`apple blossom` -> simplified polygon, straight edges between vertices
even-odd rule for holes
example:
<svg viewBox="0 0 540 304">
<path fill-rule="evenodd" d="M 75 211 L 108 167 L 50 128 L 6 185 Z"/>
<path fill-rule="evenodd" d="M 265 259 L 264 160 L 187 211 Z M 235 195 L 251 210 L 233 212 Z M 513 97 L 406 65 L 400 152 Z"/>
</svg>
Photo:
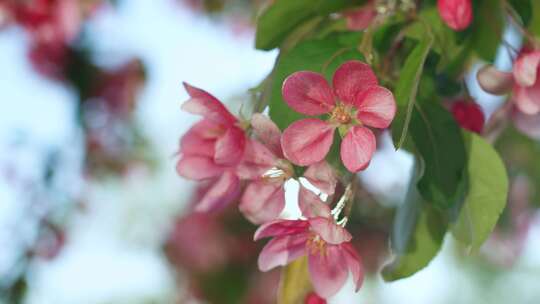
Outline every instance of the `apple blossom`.
<svg viewBox="0 0 540 304">
<path fill-rule="evenodd" d="M 283 266 L 303 256 L 307 256 L 309 273 L 315 292 L 322 297 L 327 298 L 338 292 L 344 284 L 350 271 L 356 286 L 356 291 L 361 287 L 363 279 L 363 271 L 360 258 L 350 243 L 352 237 L 346 229 L 335 223 L 333 218 L 323 217 L 315 217 L 305 220 L 277 220 L 264 224 L 256 231 L 254 239 L 258 240 L 268 237 L 275 237 L 265 245 L 259 256 L 258 264 L 260 271 L 267 271 L 278 266 Z"/>
<path fill-rule="evenodd" d="M 281 136 L 280 130 L 268 117 L 256 112 L 251 119 L 251 127 L 256 139 L 249 140 L 247 144 L 244 158 L 236 170 L 241 178 L 250 180 L 243 193 L 239 208 L 246 218 L 257 225 L 277 218 L 285 206 L 285 195 L 284 186 L 286 181 L 294 177 L 294 169 L 292 164 L 285 158 L 280 144 Z M 333 169 L 324 160 L 308 167 L 303 177 L 323 192 L 329 195 L 333 194 L 337 182 L 337 178 Z M 314 194 L 302 187 L 299 194 L 300 206 L 305 201 L 311 202 Z"/>
<path fill-rule="evenodd" d="M 304 166 L 316 163 L 324 159 L 333 143 L 334 131 L 339 128 L 345 132 L 340 151 L 342 160 L 346 168 L 352 172 L 360 171 L 367 167 L 376 148 L 376 140 L 374 134 L 366 126 L 377 128 L 387 128 L 395 116 L 396 106 L 392 93 L 387 89 L 378 85 L 376 76 L 368 65 L 360 61 L 348 61 L 340 66 L 336 71 L 333 77 L 333 91 L 323 75 L 314 72 L 306 71 L 297 72 L 291 75 L 284 81 L 282 91 L 284 100 L 291 108 L 300 113 L 313 116 L 329 114 L 327 120 L 322 120 L 318 118 L 308 118 L 297 121 L 292 124 L 285 130 L 281 141 L 285 157 L 295 164 Z"/>
<path fill-rule="evenodd" d="M 181 139 L 179 152 L 181 156 L 176 167 L 178 174 L 188 179 L 199 180 L 217 179 L 196 208 L 197 211 L 208 211 L 212 209 L 222 207 L 234 199 L 240 190 L 240 181 L 235 170 L 243 157 L 246 144 L 246 136 L 237 119 L 225 107 L 221 102 L 207 92 L 184 83 L 185 88 L 191 98 L 182 105 L 184 111 L 203 116 L 203 120 L 194 125 Z"/>
</svg>

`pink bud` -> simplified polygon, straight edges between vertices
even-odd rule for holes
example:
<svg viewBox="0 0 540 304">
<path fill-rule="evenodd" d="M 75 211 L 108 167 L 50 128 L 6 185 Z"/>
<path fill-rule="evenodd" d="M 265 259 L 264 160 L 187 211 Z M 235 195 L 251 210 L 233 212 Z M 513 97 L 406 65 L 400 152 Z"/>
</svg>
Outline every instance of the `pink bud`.
<svg viewBox="0 0 540 304">
<path fill-rule="evenodd" d="M 451 110 L 455 119 L 462 128 L 469 130 L 476 133 L 481 133 L 484 125 L 484 115 L 479 105 L 473 102 L 469 102 L 464 100 L 453 102 Z"/>
<path fill-rule="evenodd" d="M 491 94 L 498 95 L 503 95 L 507 93 L 511 90 L 514 83 L 514 79 L 511 72 L 504 72 L 497 70 L 494 66 L 490 65 L 486 65 L 479 70 L 477 75 L 477 79 L 481 88 L 485 91 Z"/>
<path fill-rule="evenodd" d="M 327 303 L 326 300 L 318 296 L 316 293 L 312 292 L 305 297 L 305 299 L 304 304 L 325 304 Z"/>
<path fill-rule="evenodd" d="M 473 17 L 471 0 L 438 0 L 438 8 L 440 16 L 447 25 L 454 30 L 459 31 L 463 30 L 469 26 L 471 22 Z"/>
</svg>

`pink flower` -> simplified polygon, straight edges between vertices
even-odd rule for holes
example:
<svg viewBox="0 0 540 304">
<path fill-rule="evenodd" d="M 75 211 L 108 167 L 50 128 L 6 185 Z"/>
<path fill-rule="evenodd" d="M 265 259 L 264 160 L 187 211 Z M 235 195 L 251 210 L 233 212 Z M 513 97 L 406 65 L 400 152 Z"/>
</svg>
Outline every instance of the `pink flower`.
<svg viewBox="0 0 540 304">
<path fill-rule="evenodd" d="M 454 102 L 451 107 L 451 110 L 455 119 L 461 127 L 470 131 L 480 134 L 484 126 L 484 115 L 480 106 L 472 101 L 463 100 L 459 100 Z"/>
<path fill-rule="evenodd" d="M 465 29 L 469 26 L 472 21 L 473 16 L 471 0 L 438 0 L 438 10 L 441 17 L 444 22 L 451 28 L 456 31 L 460 31 Z"/>
<path fill-rule="evenodd" d="M 246 144 L 246 139 L 244 131 L 239 125 L 239 121 L 229 112 L 221 102 L 207 92 L 184 83 L 186 90 L 191 98 L 182 105 L 182 110 L 203 116 L 203 120 L 194 125 L 181 139 L 179 152 L 181 155 L 176 168 L 179 175 L 191 180 L 216 180 L 195 210 L 198 211 L 207 211 L 224 206 L 237 196 L 240 189 L 240 182 L 236 172 L 236 169 L 243 157 Z"/>
<path fill-rule="evenodd" d="M 513 92 L 512 100 L 517 111 L 512 110 L 512 119 L 517 128 L 524 133 L 533 138 L 539 138 L 540 136 L 540 105 L 540 77 L 538 77 L 540 69 L 540 50 L 531 50 L 527 48 L 523 48 L 514 64 L 512 72 L 507 72 L 499 71 L 491 66 L 485 66 L 478 72 L 477 79 L 482 89 L 489 93 L 497 95 L 502 95 L 508 93 L 511 89 Z"/>
<path fill-rule="evenodd" d="M 540 68 L 540 49 L 532 52 L 525 52 L 521 55 L 518 58 L 514 64 L 513 71 L 514 83 L 514 100 L 517 106 L 524 114 L 533 115 L 540 113 L 540 78 L 538 75 Z"/>
<path fill-rule="evenodd" d="M 308 118 L 297 121 L 292 124 L 284 131 L 281 141 L 285 157 L 295 164 L 304 166 L 316 163 L 324 159 L 332 144 L 335 131 L 338 128 L 345 133 L 340 150 L 342 160 L 346 168 L 353 173 L 365 169 L 368 165 L 376 148 L 376 140 L 372 131 L 364 126 L 379 128 L 387 128 L 395 116 L 396 106 L 392 93 L 379 85 L 376 77 L 368 65 L 359 61 L 348 61 L 340 66 L 336 71 L 333 77 L 333 90 L 322 75 L 314 72 L 306 71 L 297 72 L 291 75 L 284 81 L 282 91 L 284 99 L 291 108 L 300 113 L 313 116 L 325 114 L 329 114 L 328 120 L 324 121 L 318 118 Z"/>
<path fill-rule="evenodd" d="M 247 219 L 256 224 L 263 223 L 277 218 L 285 206 L 285 198 L 284 183 L 294 175 L 294 170 L 290 162 L 284 159 L 280 144 L 281 133 L 279 129 L 270 119 L 263 115 L 258 113 L 253 115 L 251 122 L 253 133 L 261 141 L 253 140 L 249 140 L 246 147 L 245 156 L 237 171 L 242 178 L 252 180 L 245 189 L 240 202 L 239 209 Z"/>
<path fill-rule="evenodd" d="M 350 243 L 352 237 L 348 231 L 336 224 L 332 218 L 320 217 L 314 217 L 307 220 L 276 220 L 263 225 L 256 231 L 254 238 L 256 240 L 268 237 L 275 237 L 265 245 L 259 256 L 258 264 L 260 271 L 267 271 L 278 266 L 283 266 L 298 258 L 307 255 L 309 273 L 315 292 L 326 299 L 338 292 L 344 284 L 350 270 L 356 285 L 357 292 L 363 282 L 363 270 L 360 262 L 360 258 Z"/>
<path fill-rule="evenodd" d="M 294 169 L 291 163 L 284 158 L 280 143 L 281 133 L 278 127 L 268 118 L 261 114 L 254 114 L 251 120 L 252 130 L 258 140 L 250 140 L 247 145 L 244 159 L 237 169 L 238 173 L 242 178 L 252 180 L 247 186 L 241 199 L 239 208 L 246 218 L 257 225 L 277 218 L 285 206 L 285 195 L 284 186 L 285 182 L 294 176 Z M 311 165 L 304 173 L 304 177 L 312 184 L 326 194 L 333 195 L 337 180 L 334 171 L 325 161 Z M 300 190 L 300 202 L 311 207 L 314 194 L 308 190 L 304 198 L 304 191 Z"/>
</svg>

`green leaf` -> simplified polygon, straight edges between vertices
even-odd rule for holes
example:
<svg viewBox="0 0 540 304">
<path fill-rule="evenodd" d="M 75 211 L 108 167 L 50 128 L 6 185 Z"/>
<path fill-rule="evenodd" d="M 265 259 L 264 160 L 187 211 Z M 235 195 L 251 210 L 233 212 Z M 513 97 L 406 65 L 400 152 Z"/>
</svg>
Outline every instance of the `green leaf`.
<svg viewBox="0 0 540 304">
<path fill-rule="evenodd" d="M 469 184 L 469 189 L 466 199 L 461 208 L 458 218 L 452 225 L 451 229 L 455 238 L 469 247 L 473 251 L 478 250 L 488 237 L 495 226 L 506 205 L 508 192 L 508 179 L 505 167 L 500 157 L 493 147 L 482 138 L 475 134 L 466 132 L 466 137 L 470 139 L 467 146 L 468 154 L 468 162 L 467 169 Z"/>
<path fill-rule="evenodd" d="M 540 2 L 538 1 L 532 1 L 532 14 L 530 23 L 528 28 L 531 33 L 536 36 L 540 36 Z"/>
<path fill-rule="evenodd" d="M 305 70 L 321 73 L 330 81 L 337 67 L 346 61 L 354 59 L 359 60 L 363 59 L 362 55 L 353 46 L 359 42 L 361 34 L 357 33 L 351 34 L 333 34 L 324 39 L 304 41 L 300 43 L 292 49 L 279 57 L 274 69 L 271 90 L 269 96 L 270 117 L 278 126 L 282 130 L 295 121 L 307 117 L 296 112 L 287 105 L 283 99 L 281 90 L 283 82 L 287 77 L 295 72 Z"/>
<path fill-rule="evenodd" d="M 473 10 L 474 12 L 473 22 L 468 29 L 473 31 L 472 36 L 472 43 L 477 54 L 483 59 L 489 62 L 493 61 L 502 39 L 503 31 L 505 24 L 502 7 L 501 0 L 484 0 L 473 2 L 476 4 Z"/>
<path fill-rule="evenodd" d="M 418 184 L 418 188 L 424 199 L 438 207 L 445 209 L 453 206 L 463 194 L 463 183 L 461 182 L 466 162 L 466 153 L 461 131 L 451 114 L 441 106 L 435 98 L 436 94 L 432 90 L 432 84 L 426 79 L 419 89 L 425 90 L 417 101 L 411 118 L 410 129 L 411 138 L 417 151 L 424 163 L 424 173 Z"/>
<path fill-rule="evenodd" d="M 307 258 L 303 257 L 291 263 L 282 269 L 280 285 L 277 302 L 279 304 L 290 304 L 303 303 L 306 296 L 313 288 L 312 287 L 309 277 L 307 262 Z"/>
<path fill-rule="evenodd" d="M 366 0 L 277 0 L 272 4 L 259 16 L 257 24 L 255 45 L 257 49 L 270 50 L 279 46 L 293 30 L 309 19 L 318 16 L 325 16 L 331 13 L 350 7 L 363 4 Z"/>
<path fill-rule="evenodd" d="M 428 33 L 408 56 L 402 69 L 400 75 L 395 91 L 397 107 L 397 112 L 392 125 L 392 136 L 396 149 L 401 148 L 406 138 L 410 121 L 416 98 L 419 83 L 422 73 L 425 61 L 431 48 L 433 41 L 433 37 Z"/>
<path fill-rule="evenodd" d="M 447 227 L 447 222 L 440 212 L 423 201 L 416 189 L 415 184 L 416 180 L 412 179 L 410 189 L 405 203 L 398 208 L 391 237 L 391 243 L 393 252 L 396 256 L 392 262 L 384 267 L 382 274 L 385 281 L 393 281 L 411 276 L 428 265 L 432 259 L 436 256 L 441 247 Z"/>
<path fill-rule="evenodd" d="M 527 27 L 530 23 L 532 16 L 533 8 L 532 10 L 532 5 L 533 5 L 530 0 L 508 0 L 508 2 L 518 16 L 524 27 Z"/>
</svg>

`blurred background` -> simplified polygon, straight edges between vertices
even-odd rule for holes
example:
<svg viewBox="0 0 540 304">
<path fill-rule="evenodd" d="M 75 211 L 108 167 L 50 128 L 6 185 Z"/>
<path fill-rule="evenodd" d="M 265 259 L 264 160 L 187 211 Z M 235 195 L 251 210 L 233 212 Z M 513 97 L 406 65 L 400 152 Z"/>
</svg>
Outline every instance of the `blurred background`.
<svg viewBox="0 0 540 304">
<path fill-rule="evenodd" d="M 180 136 L 199 118 L 182 112 L 179 105 L 188 98 L 181 85 L 182 80 L 208 91 L 227 103 L 235 113 L 250 96 L 249 89 L 257 86 L 271 70 L 277 53 L 254 50 L 254 17 L 266 1 L 234 0 L 117 0 L 38 0 L 32 1 L 0 0 L 0 249 L 0 303 L 60 304 L 149 303 L 274 303 L 280 272 L 258 273 L 255 260 L 262 245 L 251 242 L 256 227 L 245 221 L 233 207 L 219 214 L 188 216 L 191 204 L 205 189 L 176 176 L 175 169 L 177 147 Z M 387 134 L 368 170 L 361 174 L 362 205 L 354 209 L 362 224 L 350 227 L 369 274 L 364 286 L 358 294 L 353 294 L 351 282 L 329 303 L 537 303 L 540 298 L 540 228 L 536 214 L 537 199 L 535 185 L 520 166 L 525 158 L 537 164 L 538 145 L 508 132 L 498 144 L 511 161 L 512 190 L 508 209 L 500 226 L 479 254 L 469 255 L 448 236 L 442 251 L 430 266 L 411 278 L 389 284 L 382 281 L 377 271 L 389 257 L 387 240 L 394 209 L 402 200 L 408 184 L 413 159 L 405 152 L 395 152 Z M 476 96 L 487 114 L 492 113 L 503 101 L 476 91 Z M 510 61 L 502 52 L 497 65 L 508 70 Z M 507 38 L 519 44 L 516 34 L 510 29 Z M 298 186 L 291 182 L 286 191 L 293 193 Z"/>
</svg>

